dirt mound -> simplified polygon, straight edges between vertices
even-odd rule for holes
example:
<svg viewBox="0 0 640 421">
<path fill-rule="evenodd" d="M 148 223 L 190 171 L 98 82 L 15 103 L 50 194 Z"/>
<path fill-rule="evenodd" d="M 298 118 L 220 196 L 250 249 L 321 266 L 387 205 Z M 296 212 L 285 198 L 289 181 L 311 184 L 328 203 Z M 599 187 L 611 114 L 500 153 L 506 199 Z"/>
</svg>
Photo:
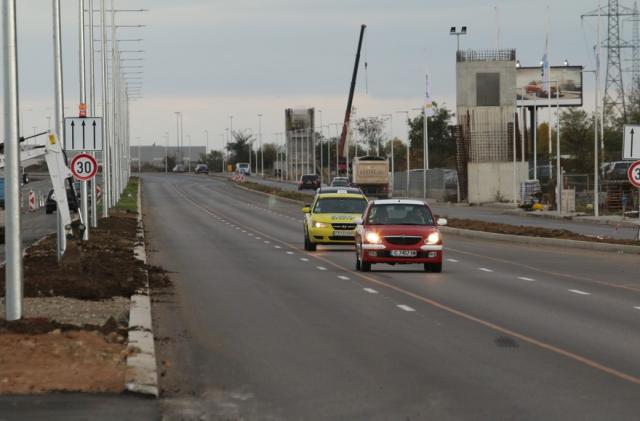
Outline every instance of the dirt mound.
<svg viewBox="0 0 640 421">
<path fill-rule="evenodd" d="M 0 335 L 5 334 L 44 334 L 56 331 L 64 332 L 82 330 L 99 332 L 106 335 L 107 334 L 115 333 L 121 335 L 126 336 L 127 330 L 119 326 L 115 319 L 111 318 L 101 326 L 88 325 L 78 326 L 70 324 L 59 323 L 45 318 L 26 318 L 19 320 L 10 322 L 0 318 Z"/>
<path fill-rule="evenodd" d="M 101 220 L 98 228 L 91 230 L 89 242 L 69 240 L 66 255 L 61 265 L 57 263 L 55 235 L 48 237 L 28 250 L 24 259 L 24 296 L 29 297 L 58 296 L 88 300 L 101 300 L 118 296 L 129 297 L 145 285 L 144 275 L 141 271 L 143 265 L 133 257 L 137 221 L 135 217 L 124 212 L 116 212 L 109 218 Z M 0 268 L 0 294 L 4 295 L 4 268 Z"/>
</svg>

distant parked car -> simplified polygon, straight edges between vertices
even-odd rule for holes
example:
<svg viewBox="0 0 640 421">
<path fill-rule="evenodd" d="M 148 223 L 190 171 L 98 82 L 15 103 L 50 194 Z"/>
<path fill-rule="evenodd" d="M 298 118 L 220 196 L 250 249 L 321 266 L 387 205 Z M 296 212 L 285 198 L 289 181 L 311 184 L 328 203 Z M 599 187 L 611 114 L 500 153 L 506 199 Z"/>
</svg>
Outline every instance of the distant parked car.
<svg viewBox="0 0 640 421">
<path fill-rule="evenodd" d="M 195 173 L 198 174 L 209 174 L 209 170 L 207 165 L 205 164 L 198 164 L 195 169 Z"/>
<path fill-rule="evenodd" d="M 627 173 L 628 169 L 633 162 L 634 161 L 614 161 L 603 164 L 603 178 L 606 180 L 627 180 L 628 178 Z"/>
<path fill-rule="evenodd" d="M 298 190 L 309 189 L 315 190 L 321 187 L 320 182 L 319 176 L 315 174 L 306 174 L 301 176 L 298 185 Z"/>
<path fill-rule="evenodd" d="M 186 172 L 186 168 L 185 166 L 181 164 L 177 164 L 173 169 L 172 172 L 177 173 L 182 173 Z"/>
<path fill-rule="evenodd" d="M 51 214 L 57 210 L 57 203 L 55 200 L 55 196 L 54 189 L 50 189 L 47 195 L 45 203 L 45 214 Z M 69 210 L 74 212 L 78 212 L 78 201 L 73 190 L 67 186 L 66 193 L 67 191 L 67 201 L 69 206 Z"/>
</svg>

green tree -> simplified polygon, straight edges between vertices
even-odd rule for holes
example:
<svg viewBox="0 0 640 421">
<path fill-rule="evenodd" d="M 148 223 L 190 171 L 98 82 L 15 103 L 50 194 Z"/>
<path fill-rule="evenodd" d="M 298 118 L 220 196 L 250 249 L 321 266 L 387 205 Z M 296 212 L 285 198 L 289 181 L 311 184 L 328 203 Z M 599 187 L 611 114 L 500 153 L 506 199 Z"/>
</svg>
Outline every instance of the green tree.
<svg viewBox="0 0 640 421">
<path fill-rule="evenodd" d="M 397 171 L 406 171 L 406 143 L 397 138 L 395 138 L 385 143 L 384 148 L 386 156 L 391 157 L 391 142 L 393 142 L 394 169 L 397 173 Z"/>
<path fill-rule="evenodd" d="M 593 171 L 594 136 L 593 123 L 593 118 L 581 109 L 573 108 L 569 108 L 561 113 L 560 120 L 560 124 L 561 156 L 570 156 L 561 162 L 565 170 L 570 173 L 589 173 Z"/>
<path fill-rule="evenodd" d="M 229 158 L 229 163 L 234 164 L 241 162 L 249 162 L 250 143 L 254 140 L 253 136 L 249 134 L 245 134 L 244 132 L 239 131 L 237 132 L 233 132 L 232 136 L 234 141 L 233 142 L 229 142 L 226 148 L 231 154 Z"/>
<path fill-rule="evenodd" d="M 380 145 L 380 153 L 383 154 L 384 148 L 384 139 L 385 135 L 384 131 L 385 127 L 385 120 L 380 117 L 371 117 L 367 118 L 360 118 L 355 121 L 355 127 L 360 138 L 366 146 L 368 155 L 373 155 L 377 154 L 378 145 Z"/>
<path fill-rule="evenodd" d="M 449 109 L 444 106 L 438 106 L 434 101 L 434 116 L 427 118 L 428 130 L 429 168 L 456 168 L 456 146 L 450 130 L 450 122 L 454 115 Z M 422 113 L 418 116 L 409 120 L 410 128 L 411 149 L 410 150 L 411 168 L 423 168 L 424 147 L 423 134 L 424 122 Z"/>
<path fill-rule="evenodd" d="M 212 150 L 207 155 L 201 154 L 199 161 L 200 163 L 204 163 L 208 166 L 210 171 L 215 172 L 221 172 L 223 168 L 223 156 L 222 151 Z"/>
</svg>

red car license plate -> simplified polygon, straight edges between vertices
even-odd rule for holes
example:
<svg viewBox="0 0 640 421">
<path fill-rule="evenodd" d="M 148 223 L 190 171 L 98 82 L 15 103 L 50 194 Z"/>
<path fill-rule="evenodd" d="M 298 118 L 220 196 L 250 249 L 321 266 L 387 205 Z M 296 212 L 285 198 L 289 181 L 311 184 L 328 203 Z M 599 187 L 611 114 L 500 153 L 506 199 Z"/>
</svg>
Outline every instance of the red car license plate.
<svg viewBox="0 0 640 421">
<path fill-rule="evenodd" d="M 417 255 L 417 251 L 415 250 L 391 250 L 390 254 L 391 254 L 392 257 L 416 257 Z"/>
</svg>

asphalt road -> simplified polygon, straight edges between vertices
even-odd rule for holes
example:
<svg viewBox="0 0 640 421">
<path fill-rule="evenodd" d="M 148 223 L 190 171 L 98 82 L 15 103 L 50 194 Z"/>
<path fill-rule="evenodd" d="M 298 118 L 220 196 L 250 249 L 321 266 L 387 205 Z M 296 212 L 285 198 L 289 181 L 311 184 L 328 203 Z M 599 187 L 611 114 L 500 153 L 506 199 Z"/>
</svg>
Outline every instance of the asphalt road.
<svg viewBox="0 0 640 421">
<path fill-rule="evenodd" d="M 598 224 L 568 220 L 509 214 L 506 210 L 484 207 L 454 206 L 436 203 L 430 203 L 434 211 L 444 217 L 450 217 L 516 225 L 520 225 L 553 229 L 564 229 L 585 235 L 600 236 L 623 239 L 635 239 L 637 228 L 631 227 L 618 227 L 610 225 Z M 297 184 L 252 176 L 247 180 L 254 182 L 272 186 L 291 191 L 297 191 Z M 304 190 L 303 193 L 313 194 L 312 190 Z"/>
<path fill-rule="evenodd" d="M 637 276 L 640 262 L 636 256 L 475 240 L 447 235 L 444 273 L 426 275 L 419 266 L 375 266 L 369 274 L 353 272 L 354 256 L 351 248 L 321 248 L 313 254 L 302 250 L 301 206 L 244 190 L 224 181 L 207 177 L 143 174 L 143 196 L 151 262 L 170 271 L 176 294 L 155 298 L 153 309 L 161 371 L 161 411 L 169 419 L 387 419 L 420 420 L 425 419 L 636 420 L 640 411 L 640 335 L 640 281 Z"/>
</svg>

